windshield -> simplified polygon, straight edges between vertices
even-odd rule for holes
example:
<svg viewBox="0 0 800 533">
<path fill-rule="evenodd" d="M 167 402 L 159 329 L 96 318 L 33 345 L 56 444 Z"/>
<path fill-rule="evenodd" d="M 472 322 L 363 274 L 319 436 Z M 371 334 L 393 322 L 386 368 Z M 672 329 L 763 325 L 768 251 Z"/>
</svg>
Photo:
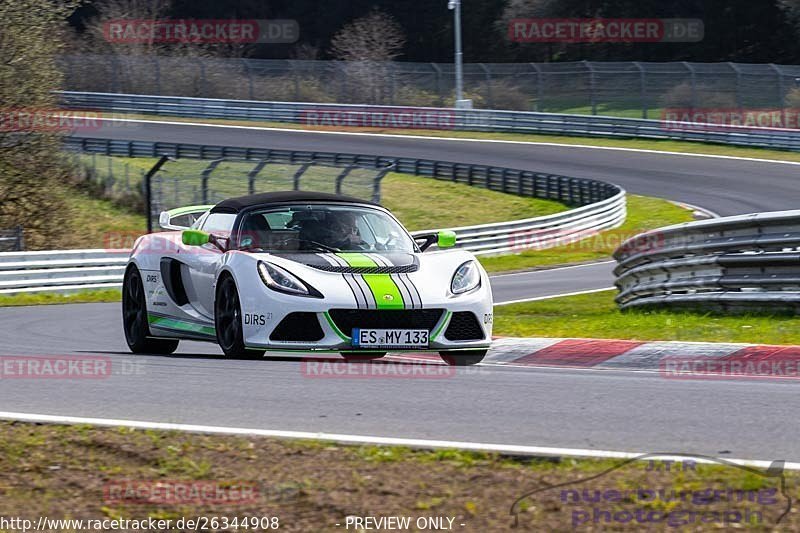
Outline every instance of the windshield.
<svg viewBox="0 0 800 533">
<path fill-rule="evenodd" d="M 248 213 L 242 222 L 239 233 L 239 248 L 254 251 L 277 252 L 333 252 L 356 251 L 415 252 L 415 244 L 401 225 L 392 217 L 383 211 L 371 208 L 354 206 L 299 205 L 265 209 Z"/>
</svg>

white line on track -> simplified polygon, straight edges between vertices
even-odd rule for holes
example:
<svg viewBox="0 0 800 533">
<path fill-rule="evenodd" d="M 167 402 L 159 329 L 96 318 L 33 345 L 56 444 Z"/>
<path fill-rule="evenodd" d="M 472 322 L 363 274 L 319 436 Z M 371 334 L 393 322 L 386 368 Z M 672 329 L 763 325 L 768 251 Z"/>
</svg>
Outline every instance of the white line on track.
<svg viewBox="0 0 800 533">
<path fill-rule="evenodd" d="M 10 412 L 0 412 L 0 419 L 39 423 L 66 424 L 89 424 L 99 426 L 125 427 L 171 431 L 180 431 L 198 433 L 269 437 L 278 438 L 330 441 L 347 444 L 393 445 L 432 449 L 448 448 L 516 455 L 547 456 L 568 456 L 572 457 L 632 459 L 644 455 L 643 453 L 615 451 L 485 443 L 439 440 L 399 438 L 328 433 L 256 429 L 156 422 L 21 413 Z M 762 468 L 768 468 L 773 461 L 763 460 L 733 459 L 723 458 L 724 461 L 741 465 Z M 666 454 L 657 456 L 648 456 L 647 460 L 656 457 L 680 461 L 687 458 Z M 787 463 L 784 468 L 791 470 L 800 470 L 800 463 Z M 698 457 L 697 463 L 715 463 Z"/>
<path fill-rule="evenodd" d="M 654 150 L 648 149 L 585 145 L 577 144 L 508 140 L 500 139 L 485 139 L 394 134 L 359 132 L 331 131 L 253 126 L 158 120 L 107 118 L 99 118 L 100 121 L 129 123 L 177 125 L 181 126 L 224 128 L 314 134 L 381 137 L 385 138 L 412 139 L 442 141 L 513 144 L 545 146 L 569 148 L 590 149 L 616 151 L 623 151 L 652 154 L 711 158 L 791 165 L 800 165 L 800 162 L 722 155 Z"/>
<path fill-rule="evenodd" d="M 617 289 L 615 287 L 607 287 L 605 288 L 591 289 L 553 295 L 548 295 L 516 300 L 501 302 L 495 302 L 494 307 L 505 305 L 537 301 L 557 298 L 602 292 L 608 291 Z"/>
</svg>

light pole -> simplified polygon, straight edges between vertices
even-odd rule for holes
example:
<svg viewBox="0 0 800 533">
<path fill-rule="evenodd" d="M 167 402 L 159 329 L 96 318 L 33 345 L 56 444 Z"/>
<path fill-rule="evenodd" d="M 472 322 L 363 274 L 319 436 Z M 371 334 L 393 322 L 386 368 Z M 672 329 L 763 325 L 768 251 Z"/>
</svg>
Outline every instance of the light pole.
<svg viewBox="0 0 800 533">
<path fill-rule="evenodd" d="M 471 100 L 463 100 L 463 78 L 462 59 L 463 55 L 462 50 L 461 27 L 461 0 L 448 0 L 448 8 L 454 11 L 455 56 L 456 88 L 456 108 L 471 108 Z"/>
</svg>

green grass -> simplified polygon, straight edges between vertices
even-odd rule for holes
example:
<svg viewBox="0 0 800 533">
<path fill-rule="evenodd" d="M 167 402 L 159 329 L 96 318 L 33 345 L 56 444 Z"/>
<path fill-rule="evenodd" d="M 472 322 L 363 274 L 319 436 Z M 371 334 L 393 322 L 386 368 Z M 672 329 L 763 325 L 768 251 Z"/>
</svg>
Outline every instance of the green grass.
<svg viewBox="0 0 800 533">
<path fill-rule="evenodd" d="M 308 126 L 288 123 L 215 119 L 202 119 L 177 117 L 137 116 L 147 120 L 164 120 L 180 122 L 239 125 L 257 127 L 306 130 L 360 132 L 400 135 L 420 135 L 433 137 L 483 139 L 538 143 L 552 143 L 651 150 L 670 152 L 716 155 L 784 161 L 800 161 L 800 152 L 796 152 L 734 146 L 711 143 L 665 140 L 610 138 L 536 134 L 504 133 L 492 132 L 395 129 Z M 138 118 L 134 114 L 130 118 Z M 571 108 L 575 111 L 581 108 Z"/>
<path fill-rule="evenodd" d="M 549 249 L 524 251 L 518 254 L 489 257 L 481 257 L 480 261 L 489 272 L 510 271 L 541 267 L 608 259 L 615 248 L 627 239 L 647 230 L 693 220 L 692 212 L 665 200 L 628 194 L 628 210 L 626 222 L 619 228 L 601 233 L 576 242 Z"/>
<path fill-rule="evenodd" d="M 563 211 L 569 208 L 556 201 L 522 197 L 451 182 L 391 172 L 382 180 L 382 203 L 394 213 L 410 231 L 471 225 L 547 215 Z M 68 240 L 67 248 L 121 247 L 125 241 L 129 247 L 134 238 L 145 231 L 145 218 L 105 200 L 97 199 L 82 191 L 70 189 L 65 196 L 74 222 L 76 238 Z M 167 163 L 163 168 L 163 197 L 167 208 L 202 203 L 198 192 L 200 174 L 209 161 L 181 160 Z M 254 162 L 226 162 L 219 165 L 210 176 L 209 185 L 214 194 L 208 201 L 213 203 L 225 198 L 247 194 L 247 173 L 255 166 Z M 293 176 L 299 165 L 269 165 L 259 174 L 256 184 L 258 192 L 289 190 L 293 185 Z M 315 166 L 308 169 L 301 179 L 301 189 L 335 193 L 335 179 L 342 168 Z M 342 193 L 360 197 L 371 197 L 375 171 L 355 168 L 343 182 Z M 138 169 L 148 168 L 156 161 L 149 158 L 113 158 L 96 158 L 98 176 L 103 179 L 108 176 L 108 160 L 116 181 L 120 180 L 125 164 Z M 130 183 L 134 187 L 140 183 L 135 171 L 129 171 Z M 180 179 L 177 194 L 173 178 Z"/>
<path fill-rule="evenodd" d="M 800 344 L 800 318 L 787 315 L 724 316 L 689 312 L 636 310 L 620 312 L 613 300 L 616 290 L 496 307 L 494 318 L 494 334 L 504 336 L 533 337 L 564 337 L 686 341 L 776 344 Z"/>
<path fill-rule="evenodd" d="M 69 294 L 51 293 L 27 293 L 8 295 L 0 295 L 0 307 L 40 305 L 76 303 L 87 303 L 116 302 L 121 300 L 121 291 L 118 289 L 98 289 L 96 290 L 87 290 Z"/>
</svg>

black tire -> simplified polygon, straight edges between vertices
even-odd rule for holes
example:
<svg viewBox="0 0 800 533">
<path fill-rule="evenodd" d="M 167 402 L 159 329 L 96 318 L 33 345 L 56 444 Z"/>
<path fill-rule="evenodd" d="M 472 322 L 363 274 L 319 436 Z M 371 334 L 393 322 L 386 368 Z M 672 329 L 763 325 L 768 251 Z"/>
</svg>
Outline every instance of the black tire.
<svg viewBox="0 0 800 533">
<path fill-rule="evenodd" d="M 226 357 L 234 359 L 259 359 L 263 357 L 265 350 L 247 349 L 244 344 L 242 319 L 240 302 L 238 292 L 234 279 L 229 275 L 223 275 L 218 282 L 215 300 L 215 325 L 217 340 Z"/>
<path fill-rule="evenodd" d="M 450 366 L 470 366 L 481 362 L 484 358 L 488 350 L 464 350 L 462 351 L 445 351 L 439 352 L 440 357 Z"/>
<path fill-rule="evenodd" d="M 345 360 L 349 362 L 353 362 L 373 360 L 379 359 L 385 356 L 388 352 L 339 352 Z"/>
<path fill-rule="evenodd" d="M 150 337 L 145 295 L 144 289 L 140 273 L 134 265 L 127 269 L 123 282 L 122 301 L 123 327 L 127 344 L 133 353 L 170 354 L 176 350 L 179 344 L 179 340 L 169 339 L 158 339 Z"/>
</svg>

